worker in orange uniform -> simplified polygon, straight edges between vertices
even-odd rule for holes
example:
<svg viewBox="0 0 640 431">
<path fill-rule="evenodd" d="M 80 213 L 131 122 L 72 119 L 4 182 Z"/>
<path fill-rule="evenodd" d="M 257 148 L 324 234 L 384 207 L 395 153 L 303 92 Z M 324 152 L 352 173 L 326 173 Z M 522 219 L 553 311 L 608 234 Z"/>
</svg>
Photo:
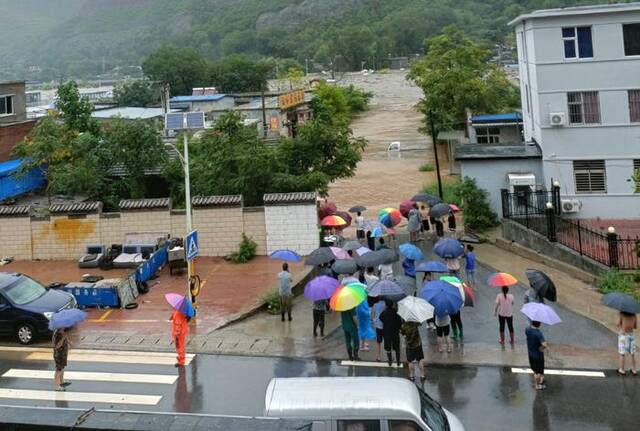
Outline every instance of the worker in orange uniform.
<svg viewBox="0 0 640 431">
<path fill-rule="evenodd" d="M 172 334 L 177 354 L 177 361 L 174 367 L 183 367 L 185 364 L 186 354 L 185 350 L 186 346 L 186 341 L 189 331 L 189 322 L 190 318 L 186 316 L 180 310 L 175 310 L 170 319 L 172 323 Z"/>
</svg>

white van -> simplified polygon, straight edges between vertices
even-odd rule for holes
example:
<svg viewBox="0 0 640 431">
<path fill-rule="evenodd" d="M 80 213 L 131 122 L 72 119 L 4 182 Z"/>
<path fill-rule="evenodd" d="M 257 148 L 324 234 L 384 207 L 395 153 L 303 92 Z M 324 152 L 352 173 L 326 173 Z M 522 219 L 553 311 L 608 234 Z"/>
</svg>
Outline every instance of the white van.
<svg viewBox="0 0 640 431">
<path fill-rule="evenodd" d="M 304 378 L 275 378 L 270 381 L 265 395 L 265 417 L 306 419 L 313 420 L 312 431 L 464 431 L 463 425 L 452 413 L 444 409 L 434 400 L 410 381 L 398 378 L 376 377 L 323 377 L 319 378 L 308 377 Z"/>
</svg>

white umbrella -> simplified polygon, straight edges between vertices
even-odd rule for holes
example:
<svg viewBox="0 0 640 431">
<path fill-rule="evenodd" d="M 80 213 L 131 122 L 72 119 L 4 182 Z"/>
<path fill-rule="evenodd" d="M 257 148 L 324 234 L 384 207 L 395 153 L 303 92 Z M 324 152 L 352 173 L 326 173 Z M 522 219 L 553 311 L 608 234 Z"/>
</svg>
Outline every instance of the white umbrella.
<svg viewBox="0 0 640 431">
<path fill-rule="evenodd" d="M 407 296 L 407 297 L 398 302 L 398 313 L 402 319 L 408 322 L 413 322 L 422 323 L 427 320 L 433 318 L 434 314 L 434 307 L 422 298 L 411 296 Z"/>
</svg>

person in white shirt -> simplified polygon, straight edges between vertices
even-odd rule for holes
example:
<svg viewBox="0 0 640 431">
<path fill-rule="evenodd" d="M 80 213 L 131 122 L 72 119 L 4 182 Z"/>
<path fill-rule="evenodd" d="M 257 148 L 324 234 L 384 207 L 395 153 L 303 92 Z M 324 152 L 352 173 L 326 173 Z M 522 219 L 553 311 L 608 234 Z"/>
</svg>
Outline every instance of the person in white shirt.
<svg viewBox="0 0 640 431">
<path fill-rule="evenodd" d="M 356 219 L 355 217 L 356 231 L 356 236 L 358 240 L 362 240 L 365 239 L 365 234 L 364 225 L 365 221 L 363 216 L 362 216 L 361 212 L 357 212 Z"/>
</svg>

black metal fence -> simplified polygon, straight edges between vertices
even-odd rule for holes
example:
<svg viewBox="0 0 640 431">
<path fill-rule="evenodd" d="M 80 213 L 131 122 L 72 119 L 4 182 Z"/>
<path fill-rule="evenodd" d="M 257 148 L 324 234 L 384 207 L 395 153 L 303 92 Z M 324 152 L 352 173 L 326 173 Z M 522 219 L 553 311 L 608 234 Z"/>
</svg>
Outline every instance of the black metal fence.
<svg viewBox="0 0 640 431">
<path fill-rule="evenodd" d="M 595 230 L 581 224 L 580 220 L 575 220 L 563 218 L 560 213 L 560 198 L 557 189 L 552 192 L 543 191 L 511 193 L 506 190 L 502 190 L 502 216 L 520 224 L 533 231 L 545 236 L 550 242 L 557 242 L 577 252 L 582 256 L 586 256 L 607 266 L 623 269 L 640 269 L 640 238 L 622 238 L 614 232 L 606 234 Z"/>
</svg>

